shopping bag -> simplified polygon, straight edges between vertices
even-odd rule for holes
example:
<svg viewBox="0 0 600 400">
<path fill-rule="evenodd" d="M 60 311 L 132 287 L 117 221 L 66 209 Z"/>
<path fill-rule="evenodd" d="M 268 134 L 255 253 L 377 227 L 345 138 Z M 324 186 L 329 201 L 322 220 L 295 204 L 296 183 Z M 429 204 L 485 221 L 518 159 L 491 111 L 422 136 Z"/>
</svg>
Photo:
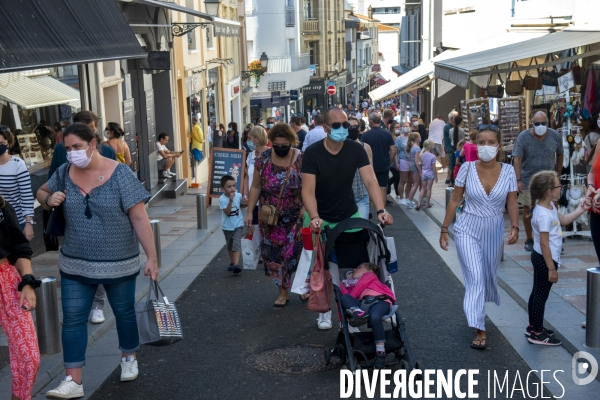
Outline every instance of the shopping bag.
<svg viewBox="0 0 600 400">
<path fill-rule="evenodd" d="M 390 258 L 389 262 L 387 266 L 387 271 L 390 273 L 396 273 L 398 270 L 398 266 L 396 249 L 394 237 L 385 237 L 386 241 L 387 248 L 390 253 Z"/>
<path fill-rule="evenodd" d="M 312 265 L 314 250 L 309 250 L 303 249 L 299 260 L 298 265 L 292 285 L 291 292 L 296 293 L 301 295 L 310 293 L 310 281 L 308 277 Z"/>
<path fill-rule="evenodd" d="M 241 248 L 243 260 L 243 268 L 256 270 L 258 264 L 260 259 L 261 254 L 260 243 L 260 236 L 257 232 L 255 233 L 253 228 L 249 228 L 246 233 L 246 235 L 241 241 Z"/>
<path fill-rule="evenodd" d="M 177 342 L 183 339 L 181 324 L 177 310 L 174 304 L 169 302 L 157 283 L 150 280 L 147 296 L 145 300 L 135 304 L 136 317 L 138 328 L 140 344 L 144 344 L 158 346 L 166 346 Z"/>
<path fill-rule="evenodd" d="M 325 313 L 329 311 L 330 307 L 332 287 L 332 280 L 331 275 L 328 270 L 325 269 L 324 246 L 320 239 L 320 232 L 316 238 L 316 242 L 313 253 L 313 260 L 310 278 L 310 295 L 308 303 L 309 310 L 316 312 Z"/>
</svg>

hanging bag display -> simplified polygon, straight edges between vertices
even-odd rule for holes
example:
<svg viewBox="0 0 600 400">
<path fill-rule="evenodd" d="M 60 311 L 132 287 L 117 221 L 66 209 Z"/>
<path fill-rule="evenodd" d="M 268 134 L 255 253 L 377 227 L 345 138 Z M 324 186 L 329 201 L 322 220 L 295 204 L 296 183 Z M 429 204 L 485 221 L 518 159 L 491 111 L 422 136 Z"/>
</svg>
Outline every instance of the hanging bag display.
<svg viewBox="0 0 600 400">
<path fill-rule="evenodd" d="M 557 80 L 558 76 L 554 66 L 550 66 L 550 70 L 543 70 L 541 75 L 542 79 L 542 82 L 544 86 L 557 86 L 558 82 Z M 545 63 L 552 61 L 551 55 L 549 54 L 548 54 L 545 59 Z"/>
<path fill-rule="evenodd" d="M 528 70 L 523 80 L 524 86 L 526 90 L 538 90 L 542 89 L 543 83 L 542 84 L 541 71 L 536 67 L 536 76 L 530 75 Z M 529 66 L 531 66 L 535 63 L 536 66 L 539 65 L 536 57 L 532 57 L 530 61 Z"/>
<path fill-rule="evenodd" d="M 523 92 L 523 79 L 521 76 L 520 71 L 516 71 L 518 78 L 517 80 L 510 79 L 511 73 L 508 74 L 507 80 L 505 88 L 506 88 L 506 93 L 510 96 L 520 96 Z M 516 62 L 511 63 L 511 68 L 517 68 L 518 66 Z"/>
<path fill-rule="evenodd" d="M 274 226 L 277 225 L 280 213 L 279 207 L 281 203 L 281 198 L 286 185 L 288 181 L 291 170 L 291 166 L 295 157 L 295 152 L 291 157 L 285 179 L 282 183 L 280 193 L 278 198 L 277 205 L 263 205 L 259 213 L 259 220 L 264 223 L 270 226 Z"/>
<path fill-rule="evenodd" d="M 135 304 L 135 309 L 139 335 L 139 343 L 157 346 L 166 346 L 177 342 L 183 339 L 181 324 L 176 306 L 168 301 L 158 284 L 150 279 L 146 300 Z M 150 297 L 154 292 L 154 298 Z M 159 298 L 159 292 L 161 297 Z"/>
<path fill-rule="evenodd" d="M 504 95 L 504 83 L 499 73 L 497 73 L 498 68 L 496 66 L 492 68 L 490 76 L 487 83 L 486 92 L 487 97 L 494 98 L 502 98 Z M 494 76 L 497 76 L 500 81 L 500 85 L 491 85 L 492 80 Z"/>
</svg>

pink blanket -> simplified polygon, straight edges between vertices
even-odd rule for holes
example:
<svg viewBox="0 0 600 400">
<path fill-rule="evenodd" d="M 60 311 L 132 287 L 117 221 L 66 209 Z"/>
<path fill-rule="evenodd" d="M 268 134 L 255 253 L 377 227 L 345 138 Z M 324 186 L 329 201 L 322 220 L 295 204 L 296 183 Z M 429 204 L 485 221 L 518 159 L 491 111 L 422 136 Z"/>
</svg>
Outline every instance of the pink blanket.
<svg viewBox="0 0 600 400">
<path fill-rule="evenodd" d="M 354 287 L 349 288 L 345 288 L 342 284 L 340 288 L 342 294 L 348 294 L 356 299 L 360 299 L 361 294 L 367 289 L 373 290 L 384 295 L 386 295 L 390 298 L 395 302 L 395 298 L 394 294 L 390 288 L 384 284 L 380 282 L 377 276 L 373 272 L 369 271 L 364 274 L 358 281 Z"/>
</svg>

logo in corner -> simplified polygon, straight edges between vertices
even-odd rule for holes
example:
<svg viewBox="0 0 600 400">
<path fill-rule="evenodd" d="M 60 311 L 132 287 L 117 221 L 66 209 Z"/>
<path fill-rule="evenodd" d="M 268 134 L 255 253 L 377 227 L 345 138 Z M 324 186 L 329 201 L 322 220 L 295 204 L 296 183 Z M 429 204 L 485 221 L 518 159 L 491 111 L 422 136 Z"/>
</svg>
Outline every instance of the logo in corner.
<svg viewBox="0 0 600 400">
<path fill-rule="evenodd" d="M 583 351 L 579 351 L 574 354 L 572 360 L 572 377 L 575 384 L 581 386 L 586 385 L 592 382 L 596 377 L 598 373 L 598 364 L 595 358 L 590 353 Z M 583 376 L 588 372 L 588 368 L 590 370 L 588 377 Z"/>
</svg>

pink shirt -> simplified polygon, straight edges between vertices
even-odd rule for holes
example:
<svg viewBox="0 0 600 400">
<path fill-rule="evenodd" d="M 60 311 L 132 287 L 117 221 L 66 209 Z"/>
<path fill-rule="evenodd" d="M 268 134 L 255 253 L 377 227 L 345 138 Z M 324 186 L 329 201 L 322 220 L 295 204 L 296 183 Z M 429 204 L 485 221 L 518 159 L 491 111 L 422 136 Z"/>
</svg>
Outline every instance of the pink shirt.
<svg viewBox="0 0 600 400">
<path fill-rule="evenodd" d="M 478 160 L 478 154 L 477 145 L 466 142 L 463 148 L 465 159 L 467 162 L 476 161 Z"/>
</svg>

